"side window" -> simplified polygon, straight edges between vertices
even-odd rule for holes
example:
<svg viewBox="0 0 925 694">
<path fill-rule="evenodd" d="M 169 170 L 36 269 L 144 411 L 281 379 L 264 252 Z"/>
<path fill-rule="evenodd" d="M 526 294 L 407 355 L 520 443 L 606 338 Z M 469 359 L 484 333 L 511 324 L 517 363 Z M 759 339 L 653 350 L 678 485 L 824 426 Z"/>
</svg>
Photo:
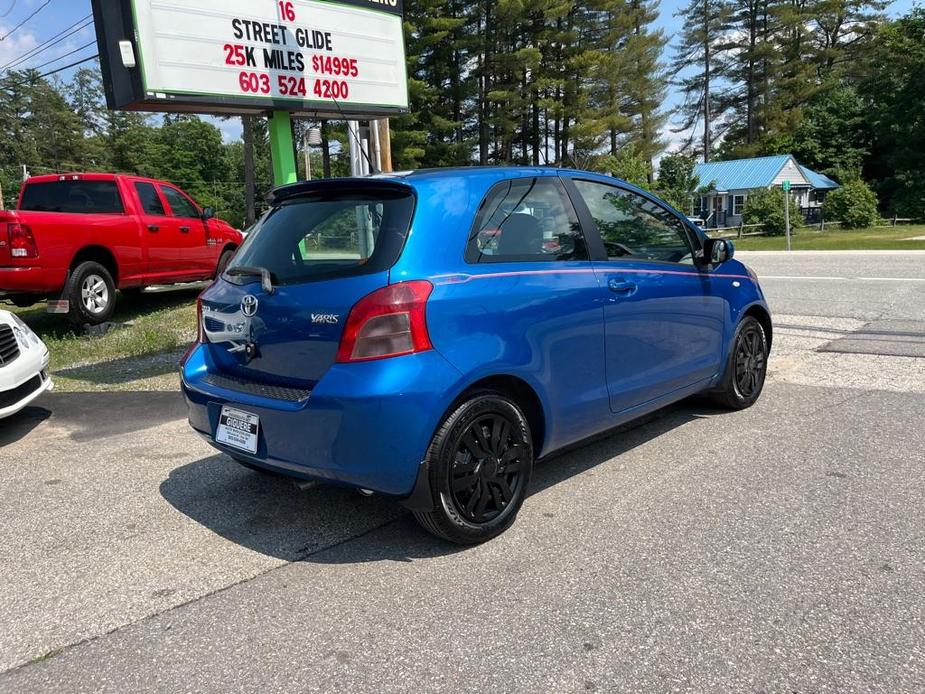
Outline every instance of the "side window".
<svg viewBox="0 0 925 694">
<path fill-rule="evenodd" d="M 140 200 L 144 212 L 149 215 L 162 216 L 166 216 L 165 209 L 154 185 L 150 183 L 138 182 L 135 185 L 135 189 Z"/>
<path fill-rule="evenodd" d="M 165 197 L 171 209 L 173 216 L 178 217 L 194 218 L 200 216 L 199 212 L 193 204 L 183 195 L 178 191 L 170 187 L 160 186 L 161 190 Z"/>
<path fill-rule="evenodd" d="M 576 213 L 560 180 L 550 177 L 539 177 L 506 181 L 493 187 L 479 208 L 469 239 L 465 256 L 468 263 L 535 261 L 561 261 L 586 260 L 589 256 Z"/>
<path fill-rule="evenodd" d="M 575 180 L 576 185 L 598 227 L 609 259 L 634 258 L 688 264 L 693 264 L 693 257 L 688 234 L 682 222 L 670 211 L 640 195 L 617 187 L 595 182 Z"/>
</svg>

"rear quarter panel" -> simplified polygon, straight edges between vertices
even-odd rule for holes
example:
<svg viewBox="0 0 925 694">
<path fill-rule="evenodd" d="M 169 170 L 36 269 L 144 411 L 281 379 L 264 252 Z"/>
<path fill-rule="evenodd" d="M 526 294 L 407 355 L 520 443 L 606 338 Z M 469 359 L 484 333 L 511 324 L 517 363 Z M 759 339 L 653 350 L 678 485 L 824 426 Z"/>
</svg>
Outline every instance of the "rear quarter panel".
<svg viewBox="0 0 925 694">
<path fill-rule="evenodd" d="M 106 248 L 115 256 L 119 269 L 119 282 L 120 286 L 137 278 L 144 271 L 144 253 L 137 217 L 123 214 L 92 214 L 88 215 L 46 212 L 18 212 L 22 221 L 31 227 L 39 250 L 38 262 L 44 269 L 52 285 L 58 289 L 63 287 L 67 271 L 76 254 L 82 249 L 91 246 L 100 246 Z"/>
<path fill-rule="evenodd" d="M 546 423 L 543 451 L 550 451 L 596 433 L 610 424 L 604 375 L 603 310 L 598 300 L 600 291 L 590 263 L 498 263 L 478 266 L 465 263 L 464 256 L 469 231 L 480 203 L 493 184 L 511 176 L 490 170 L 480 174 L 434 180 L 410 181 L 416 187 L 419 201 L 412 230 L 404 253 L 392 271 L 392 282 L 428 278 L 435 286 L 428 304 L 428 327 L 435 348 L 460 372 L 460 379 L 444 397 L 446 407 L 472 384 L 492 376 L 502 375 L 520 378 L 535 391 L 543 407 Z M 555 171 L 526 169 L 517 172 L 518 177 L 555 175 Z M 435 413 L 434 428 L 444 411 Z M 557 268 L 570 271 L 558 275 Z"/>
</svg>

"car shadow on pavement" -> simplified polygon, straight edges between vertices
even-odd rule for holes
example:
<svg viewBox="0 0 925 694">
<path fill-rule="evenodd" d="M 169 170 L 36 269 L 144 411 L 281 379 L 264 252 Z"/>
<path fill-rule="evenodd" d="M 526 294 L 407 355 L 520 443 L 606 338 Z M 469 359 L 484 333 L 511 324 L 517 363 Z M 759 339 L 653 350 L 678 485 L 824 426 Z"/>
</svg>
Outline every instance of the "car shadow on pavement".
<svg viewBox="0 0 925 694">
<path fill-rule="evenodd" d="M 380 561 L 404 561 L 448 555 L 464 549 L 429 536 L 415 524 L 409 513 L 393 500 L 382 497 L 363 497 L 353 490 L 329 486 L 318 486 L 302 491 L 288 479 L 247 470 L 224 455 L 215 455 L 173 470 L 160 487 L 162 497 L 183 514 L 229 541 L 259 553 L 288 561 L 304 561 L 320 563 L 358 563 Z M 537 463 L 531 484 L 532 495 L 582 473 L 694 420 L 723 412 L 701 401 L 689 400 Z M 373 542 L 348 542 L 380 528 Z"/>
<path fill-rule="evenodd" d="M 23 439 L 27 436 L 36 428 L 52 416 L 52 412 L 47 408 L 31 406 L 25 408 L 18 413 L 0 421 L 0 448 Z"/>
</svg>

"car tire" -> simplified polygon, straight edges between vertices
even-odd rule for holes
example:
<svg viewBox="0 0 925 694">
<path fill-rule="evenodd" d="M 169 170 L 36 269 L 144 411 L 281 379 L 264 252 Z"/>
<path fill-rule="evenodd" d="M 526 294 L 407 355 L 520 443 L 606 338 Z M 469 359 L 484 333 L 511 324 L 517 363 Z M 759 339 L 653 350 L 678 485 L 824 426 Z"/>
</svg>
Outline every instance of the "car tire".
<svg viewBox="0 0 925 694">
<path fill-rule="evenodd" d="M 108 322 L 115 310 L 116 300 L 115 284 L 110 273 L 103 265 L 92 261 L 81 263 L 70 273 L 64 293 L 69 302 L 69 320 L 76 325 L 97 325 Z"/>
<path fill-rule="evenodd" d="M 752 406 L 760 397 L 766 378 L 769 350 L 765 331 L 760 322 L 754 316 L 747 316 L 739 324 L 729 354 L 723 379 L 717 389 L 711 393 L 713 401 L 726 408 L 737 410 L 745 409 Z"/>
<path fill-rule="evenodd" d="M 235 251 L 231 250 L 225 250 L 221 255 L 217 265 L 214 279 L 218 279 L 221 276 L 234 256 Z"/>
<path fill-rule="evenodd" d="M 419 524 L 433 535 L 457 544 L 472 545 L 487 541 L 501 534 L 512 525 L 526 497 L 533 469 L 534 455 L 530 430 L 526 417 L 518 405 L 501 393 L 483 391 L 473 395 L 453 409 L 445 418 L 431 441 L 425 460 L 434 507 L 432 511 L 414 513 Z"/>
</svg>

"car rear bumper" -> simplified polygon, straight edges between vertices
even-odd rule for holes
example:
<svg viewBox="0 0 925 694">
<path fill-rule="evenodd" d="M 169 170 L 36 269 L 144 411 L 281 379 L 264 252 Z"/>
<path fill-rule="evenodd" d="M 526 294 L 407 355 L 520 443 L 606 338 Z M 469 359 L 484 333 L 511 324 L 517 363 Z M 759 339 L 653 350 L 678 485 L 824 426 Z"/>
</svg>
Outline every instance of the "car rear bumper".
<svg viewBox="0 0 925 694">
<path fill-rule="evenodd" d="M 187 358 L 182 369 L 182 389 L 189 407 L 189 423 L 216 448 L 237 458 L 299 478 L 322 480 L 357 487 L 392 496 L 407 497 L 412 492 L 431 437 L 448 404 L 446 399 L 460 379 L 460 373 L 435 351 L 374 362 L 333 365 L 305 400 L 275 399 L 237 389 L 225 388 L 206 381 L 212 367 L 206 350 L 198 346 Z M 214 441 L 221 410 L 225 404 L 261 417 L 256 456 Z"/>
<path fill-rule="evenodd" d="M 33 266 L 23 267 L 0 267 L 0 294 L 22 294 L 53 295 L 61 292 L 64 286 L 67 271 L 55 272 L 42 267 Z"/>
</svg>

